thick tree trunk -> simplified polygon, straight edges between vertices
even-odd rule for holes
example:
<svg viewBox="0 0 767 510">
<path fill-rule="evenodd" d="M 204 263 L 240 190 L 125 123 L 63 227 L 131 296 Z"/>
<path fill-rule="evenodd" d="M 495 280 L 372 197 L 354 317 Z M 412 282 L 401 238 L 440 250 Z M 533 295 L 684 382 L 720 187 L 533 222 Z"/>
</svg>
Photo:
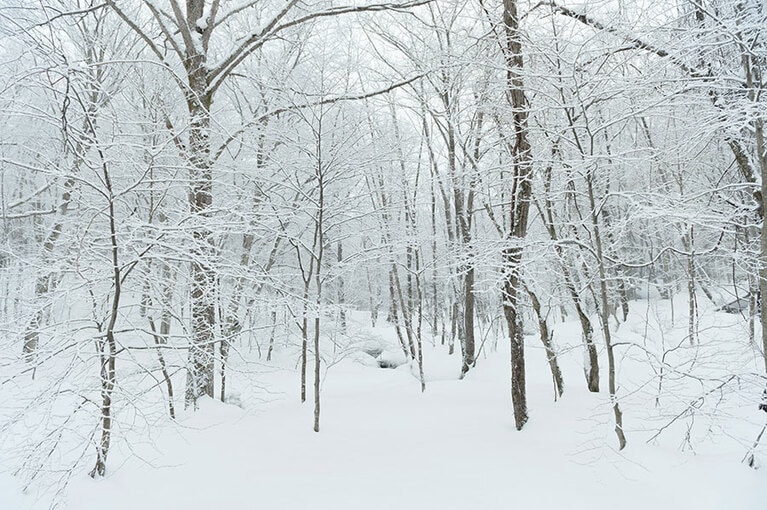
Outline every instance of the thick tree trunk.
<svg viewBox="0 0 767 510">
<path fill-rule="evenodd" d="M 465 253 L 471 249 L 471 224 L 468 216 L 472 213 L 465 210 L 463 186 L 458 183 L 456 175 L 452 175 L 454 190 L 454 199 L 456 226 L 456 245 L 459 249 L 458 256 L 466 259 L 461 265 L 457 275 L 460 279 L 460 292 L 462 317 L 459 319 L 462 333 L 458 335 L 461 341 L 462 365 L 461 378 L 465 375 L 473 364 L 475 355 L 475 333 L 474 328 L 475 310 L 474 287 L 475 270 L 472 253 Z M 454 159 L 455 144 L 454 134 L 450 129 L 448 151 Z M 455 165 L 451 164 L 451 173 L 455 173 Z"/>
<path fill-rule="evenodd" d="M 598 354 L 593 338 L 593 327 L 589 318 L 582 308 L 581 301 L 573 284 L 569 282 L 568 287 L 575 306 L 581 328 L 584 343 L 586 347 L 587 365 L 584 369 L 588 390 L 591 392 L 599 392 L 600 380 Z"/>
<path fill-rule="evenodd" d="M 521 74 L 523 63 L 521 40 L 516 0 L 503 0 L 503 18 L 505 38 L 503 49 L 507 72 L 507 97 L 511 107 L 513 138 L 508 142 L 513 164 L 508 242 L 508 246 L 502 251 L 502 258 L 504 279 L 503 286 L 503 308 L 509 332 L 511 348 L 511 389 L 516 428 L 520 430 L 528 419 L 526 400 L 524 347 L 524 338 L 519 309 L 519 296 L 521 277 L 522 243 L 526 237 L 532 187 L 531 179 L 532 165 L 532 157 L 528 134 L 528 123 L 529 107 Z"/>
<path fill-rule="evenodd" d="M 186 62 L 189 85 L 187 100 L 190 122 L 188 147 L 191 177 L 190 210 L 196 221 L 192 230 L 193 245 L 190 250 L 192 259 L 191 276 L 191 337 L 185 404 L 196 408 L 198 398 L 205 396 L 214 397 L 215 336 L 215 270 L 213 266 L 215 251 L 212 236 L 207 224 L 212 204 L 213 183 L 210 156 L 210 130 L 211 122 L 210 107 L 213 99 L 210 94 L 204 55 L 197 52 L 198 48 L 187 48 L 188 58 Z M 202 17 L 202 7 L 198 16 L 192 12 L 187 13 L 189 18 L 196 20 Z M 204 2 L 188 2 L 196 5 Z"/>
<path fill-rule="evenodd" d="M 475 270 L 473 262 L 469 262 L 467 271 L 464 277 L 464 342 L 462 365 L 462 376 L 464 376 L 475 362 L 475 327 L 474 323 L 475 313 L 475 301 L 474 290 Z"/>
<path fill-rule="evenodd" d="M 522 248 L 514 247 L 504 250 L 503 257 L 505 267 L 504 288 L 504 301 L 503 308 L 508 330 L 510 343 L 511 377 L 511 391 L 516 430 L 521 430 L 528 419 L 526 400 L 526 379 L 524 337 L 521 316 L 518 312 L 519 302 L 519 286 L 520 282 L 519 273 L 519 266 L 521 262 Z"/>
</svg>

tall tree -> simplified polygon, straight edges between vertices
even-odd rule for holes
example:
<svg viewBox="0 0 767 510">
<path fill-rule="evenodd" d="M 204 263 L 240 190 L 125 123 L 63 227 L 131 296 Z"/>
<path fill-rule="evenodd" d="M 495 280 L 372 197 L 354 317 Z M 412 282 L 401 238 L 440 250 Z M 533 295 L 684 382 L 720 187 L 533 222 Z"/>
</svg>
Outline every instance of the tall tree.
<svg viewBox="0 0 767 510">
<path fill-rule="evenodd" d="M 509 132 L 504 136 L 509 154 L 511 167 L 511 195 L 508 207 L 509 223 L 506 245 L 502 252 L 503 288 L 503 308 L 508 330 L 511 348 L 511 392 L 516 428 L 520 431 L 528 419 L 526 396 L 524 337 L 520 305 L 522 290 L 522 266 L 523 246 L 527 232 L 532 189 L 532 156 L 528 127 L 529 105 L 522 76 L 524 65 L 519 13 L 516 0 L 503 0 L 503 13 L 504 44 L 502 49 L 506 65 L 506 77 L 507 97 L 510 113 Z"/>
<path fill-rule="evenodd" d="M 193 241 L 191 249 L 191 342 L 185 404 L 196 407 L 198 398 L 205 395 L 213 398 L 214 388 L 216 294 L 215 245 L 210 223 L 212 215 L 215 162 L 222 150 L 211 150 L 212 113 L 211 106 L 221 87 L 248 57 L 284 33 L 317 19 L 351 13 L 373 12 L 407 8 L 423 4 L 429 0 L 401 3 L 388 3 L 353 6 L 328 7 L 308 11 L 296 0 L 291 0 L 274 11 L 255 1 L 232 7 L 223 12 L 220 0 L 187 0 L 184 9 L 178 0 L 168 0 L 169 11 L 148 0 L 125 7 L 112 0 L 105 0 L 110 8 L 143 40 L 162 66 L 175 76 L 178 90 L 185 98 L 188 115 L 188 137 L 183 147 L 189 164 L 190 180 L 189 209 L 194 219 L 190 234 Z M 235 18 L 242 20 L 245 27 L 250 26 L 249 19 L 254 10 L 264 20 L 258 28 L 232 35 Z M 159 38 L 143 27 L 145 10 L 151 14 L 152 21 L 162 34 Z M 183 74 L 177 76 L 166 47 L 181 65 Z M 213 51 L 219 45 L 227 49 Z"/>
</svg>

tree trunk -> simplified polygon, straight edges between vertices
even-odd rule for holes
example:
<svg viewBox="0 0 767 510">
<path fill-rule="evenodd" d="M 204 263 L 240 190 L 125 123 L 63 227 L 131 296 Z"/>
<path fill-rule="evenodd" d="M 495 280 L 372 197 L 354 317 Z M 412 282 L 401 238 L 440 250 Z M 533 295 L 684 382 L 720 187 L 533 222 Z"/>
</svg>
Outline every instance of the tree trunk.
<svg viewBox="0 0 767 510">
<path fill-rule="evenodd" d="M 397 303 L 397 288 L 395 281 L 394 267 L 393 265 L 389 272 L 390 312 L 392 316 L 392 322 L 395 328 L 395 331 L 406 359 L 411 359 L 412 355 L 404 338 L 399 323 L 399 315 Z"/>
<path fill-rule="evenodd" d="M 504 301 L 503 308 L 509 334 L 510 343 L 511 375 L 511 391 L 516 430 L 521 430 L 528 419 L 526 397 L 524 337 L 521 316 L 518 312 L 519 298 L 518 294 L 519 276 L 519 268 L 522 252 L 521 248 L 511 248 L 504 250 L 503 257 L 506 274 L 504 278 Z"/>
<path fill-rule="evenodd" d="M 162 333 L 158 334 L 154 320 L 152 316 L 148 315 L 148 320 L 152 334 L 155 343 L 158 360 L 163 378 L 166 385 L 166 389 L 168 396 L 168 407 L 170 419 L 175 419 L 175 415 L 174 392 L 171 378 L 167 368 L 164 356 L 162 353 L 162 347 L 165 343 L 162 339 Z M 161 325 L 161 332 L 162 330 L 162 323 Z"/>
<path fill-rule="evenodd" d="M 109 173 L 103 154 L 98 150 L 102 160 L 103 178 L 107 190 L 109 203 L 108 207 L 112 270 L 112 300 L 109 318 L 104 337 L 97 342 L 101 364 L 101 394 L 102 398 L 101 411 L 101 438 L 96 448 L 97 452 L 96 464 L 90 474 L 92 478 L 105 475 L 107 457 L 110 449 L 112 428 L 112 396 L 116 382 L 116 361 L 117 349 L 115 337 L 115 329 L 120 303 L 122 285 L 121 270 L 119 263 L 119 253 L 118 249 L 113 191 Z"/>
<path fill-rule="evenodd" d="M 687 260 L 687 272 L 688 310 L 689 314 L 688 323 L 688 334 L 690 345 L 694 345 L 697 341 L 697 316 L 698 312 L 697 301 L 695 293 L 696 283 L 696 271 L 694 253 L 694 226 L 690 226 L 686 236 L 686 241 L 685 245 L 688 251 Z"/>
<path fill-rule="evenodd" d="M 342 333 L 346 333 L 347 329 L 345 301 L 345 283 L 343 277 L 339 276 L 337 281 L 338 283 L 338 294 L 337 292 L 339 311 L 340 329 Z M 337 261 L 340 265 L 343 261 L 343 254 L 342 241 L 337 241 Z"/>
<path fill-rule="evenodd" d="M 574 283 L 562 246 L 558 243 L 558 239 L 550 197 L 552 169 L 550 165 L 546 170 L 544 181 L 544 201 L 545 209 L 541 209 L 538 203 L 538 208 L 543 219 L 551 240 L 555 243 L 555 251 L 566 288 L 575 308 L 581 328 L 583 342 L 586 349 L 586 365 L 584 371 L 589 391 L 594 392 L 599 392 L 599 371 L 598 354 L 593 341 L 593 328 L 587 315 L 583 309 L 581 300 Z"/>
<path fill-rule="evenodd" d="M 306 399 L 306 382 L 308 346 L 308 320 L 307 316 L 308 312 L 309 286 L 309 282 L 305 282 L 303 297 L 303 310 L 300 329 L 301 329 L 302 341 L 301 358 L 300 397 L 302 404 Z"/>
<path fill-rule="evenodd" d="M 516 429 L 521 430 L 528 418 L 526 400 L 524 348 L 524 338 L 519 309 L 519 289 L 521 278 L 522 243 L 527 233 L 531 191 L 532 154 L 528 136 L 528 123 L 529 107 L 521 74 L 523 63 L 521 39 L 517 9 L 517 0 L 503 0 L 503 18 L 505 38 L 505 44 L 503 48 L 507 72 L 507 95 L 513 119 L 512 128 L 513 138 L 508 143 L 513 164 L 509 227 L 508 246 L 502 250 L 503 274 L 504 313 L 508 328 L 511 347 L 511 389 Z"/>
<path fill-rule="evenodd" d="M 764 224 L 764 212 L 762 218 L 763 223 L 761 228 L 760 247 L 759 284 L 761 320 L 762 328 L 762 352 L 766 372 L 767 370 L 767 229 Z M 759 156 L 759 160 L 761 175 L 761 185 L 762 197 L 767 197 L 767 156 L 763 124 L 762 120 L 758 120 L 756 129 L 757 153 Z"/>
<path fill-rule="evenodd" d="M 210 107 L 213 99 L 210 94 L 204 55 L 191 48 L 187 48 L 188 58 L 186 62 L 189 87 L 187 94 L 187 104 L 190 117 L 189 138 L 188 146 L 191 178 L 191 191 L 189 195 L 190 211 L 196 221 L 192 229 L 193 244 L 190 250 L 192 259 L 191 276 L 191 337 L 185 404 L 196 408 L 198 398 L 205 396 L 214 397 L 215 333 L 215 270 L 213 266 L 214 244 L 207 222 L 210 214 L 213 184 L 210 156 L 210 132 L 211 120 Z M 188 2 L 200 12 L 188 12 L 188 19 L 202 19 L 202 2 Z"/>
<path fill-rule="evenodd" d="M 269 343 L 267 353 L 266 362 L 271 361 L 272 357 L 273 350 L 276 330 L 277 324 L 277 314 L 276 310 L 271 310 L 270 315 L 272 325 L 270 333 Z"/>
<path fill-rule="evenodd" d="M 562 396 L 564 388 L 563 380 L 560 368 L 558 364 L 556 352 L 552 343 L 553 334 L 549 330 L 546 318 L 542 312 L 540 302 L 537 296 L 532 290 L 525 286 L 527 292 L 531 299 L 532 305 L 538 319 L 539 325 L 539 329 L 541 340 L 545 350 L 555 388 L 555 401 L 557 396 Z"/>
<path fill-rule="evenodd" d="M 619 449 L 622 450 L 626 445 L 626 439 L 623 431 L 622 416 L 616 394 L 616 371 L 614 353 L 609 325 L 609 317 L 605 263 L 603 252 L 602 243 L 592 182 L 593 175 L 590 170 L 586 176 L 591 212 L 591 218 L 593 230 L 593 235 L 596 251 L 599 279 L 600 299 L 601 303 L 600 312 L 602 329 L 606 346 L 608 361 L 608 389 L 613 409 L 615 424 L 615 432 L 619 442 Z"/>
<path fill-rule="evenodd" d="M 475 313 L 475 301 L 474 290 L 475 270 L 473 262 L 469 262 L 467 271 L 464 277 L 464 312 L 463 316 L 464 324 L 464 344 L 461 375 L 464 376 L 475 362 L 475 327 L 474 323 Z"/>
</svg>

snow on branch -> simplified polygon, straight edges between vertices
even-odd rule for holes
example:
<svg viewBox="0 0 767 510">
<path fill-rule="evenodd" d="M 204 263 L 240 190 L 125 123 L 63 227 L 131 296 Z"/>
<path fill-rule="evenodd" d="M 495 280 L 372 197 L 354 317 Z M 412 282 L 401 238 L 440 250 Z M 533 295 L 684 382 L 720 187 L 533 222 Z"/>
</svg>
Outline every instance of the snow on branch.
<svg viewBox="0 0 767 510">
<path fill-rule="evenodd" d="M 404 10 L 429 3 L 433 0 L 418 0 L 401 3 L 385 3 L 356 6 L 344 6 L 334 7 L 304 15 L 289 21 L 281 23 L 297 4 L 299 0 L 291 0 L 286 7 L 282 10 L 262 29 L 249 37 L 218 64 L 212 68 L 209 75 L 210 83 L 209 91 L 213 92 L 223 81 L 248 56 L 259 48 L 268 40 L 280 32 L 316 19 L 354 13 L 389 11 L 395 11 Z"/>
<path fill-rule="evenodd" d="M 263 121 L 268 118 L 288 112 L 345 101 L 354 101 L 368 99 L 373 97 L 391 92 L 397 89 L 408 85 L 424 77 L 427 73 L 423 73 L 414 76 L 406 80 L 395 83 L 385 88 L 366 93 L 351 95 L 334 96 L 316 101 L 282 107 L 265 113 L 253 119 L 228 137 L 216 151 L 211 159 L 211 163 L 217 161 L 230 144 L 255 125 Z"/>
</svg>

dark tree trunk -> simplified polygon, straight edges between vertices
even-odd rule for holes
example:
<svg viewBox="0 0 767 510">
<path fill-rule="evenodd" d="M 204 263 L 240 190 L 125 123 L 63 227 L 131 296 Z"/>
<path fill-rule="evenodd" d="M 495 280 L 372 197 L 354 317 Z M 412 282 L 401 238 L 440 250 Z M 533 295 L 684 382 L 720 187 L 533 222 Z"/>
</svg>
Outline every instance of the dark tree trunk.
<svg viewBox="0 0 767 510">
<path fill-rule="evenodd" d="M 546 353 L 555 389 L 555 401 L 557 396 L 562 396 L 564 389 L 564 384 L 556 353 L 554 349 L 552 340 L 553 336 L 548 327 L 546 317 L 543 315 L 540 302 L 536 294 L 526 286 L 526 290 L 530 297 L 534 311 L 538 319 L 540 336 Z"/>
<path fill-rule="evenodd" d="M 549 165 L 545 172 L 544 187 L 545 196 L 544 201 L 545 209 L 541 210 L 540 204 L 538 206 L 551 240 L 555 242 L 555 250 L 566 289 L 574 305 L 580 323 L 583 341 L 586 351 L 588 365 L 584 369 L 588 389 L 592 392 L 599 392 L 599 371 L 598 354 L 593 341 L 593 328 L 589 319 L 583 309 L 581 300 L 574 283 L 562 246 L 558 242 L 558 237 L 550 198 L 552 169 Z"/>
<path fill-rule="evenodd" d="M 470 262 L 464 278 L 464 335 L 465 335 L 462 364 L 462 376 L 466 374 L 475 361 L 475 327 L 474 323 L 475 313 L 475 300 L 474 291 L 475 269 L 473 263 Z"/>
<path fill-rule="evenodd" d="M 119 251 L 118 247 L 114 204 L 115 198 L 106 161 L 102 152 L 97 150 L 101 158 L 103 173 L 103 180 L 107 190 L 109 219 L 109 224 L 112 271 L 112 296 L 111 307 L 108 322 L 106 326 L 104 337 L 97 342 L 99 349 L 102 403 L 101 408 L 101 438 L 96 448 L 97 452 L 96 464 L 90 474 L 92 478 L 105 475 L 107 457 L 110 450 L 113 418 L 112 397 L 116 382 L 116 361 L 117 349 L 115 335 L 115 330 L 120 304 L 122 284 L 121 268 L 119 264 Z"/>
<path fill-rule="evenodd" d="M 340 329 L 342 333 L 346 333 L 347 328 L 345 302 L 345 283 L 343 277 L 339 276 L 338 281 L 338 294 L 337 292 L 339 311 Z M 337 241 L 337 261 L 340 265 L 343 261 L 343 254 L 342 241 Z"/>
<path fill-rule="evenodd" d="M 532 163 L 531 149 L 528 137 L 528 121 L 529 107 L 521 74 L 523 63 L 521 40 L 516 0 L 503 0 L 503 18 L 505 38 L 505 45 L 503 49 L 507 72 L 507 97 L 511 108 L 513 137 L 507 142 L 510 150 L 513 168 L 512 175 L 512 185 L 509 210 L 509 232 L 507 241 L 508 245 L 502 252 L 503 272 L 504 276 L 503 291 L 504 296 L 503 306 L 511 344 L 511 389 L 516 428 L 520 430 L 528 419 L 526 400 L 524 343 L 524 338 L 519 307 L 520 302 L 521 264 L 524 240 L 527 232 L 532 185 L 531 181 Z"/>
</svg>

